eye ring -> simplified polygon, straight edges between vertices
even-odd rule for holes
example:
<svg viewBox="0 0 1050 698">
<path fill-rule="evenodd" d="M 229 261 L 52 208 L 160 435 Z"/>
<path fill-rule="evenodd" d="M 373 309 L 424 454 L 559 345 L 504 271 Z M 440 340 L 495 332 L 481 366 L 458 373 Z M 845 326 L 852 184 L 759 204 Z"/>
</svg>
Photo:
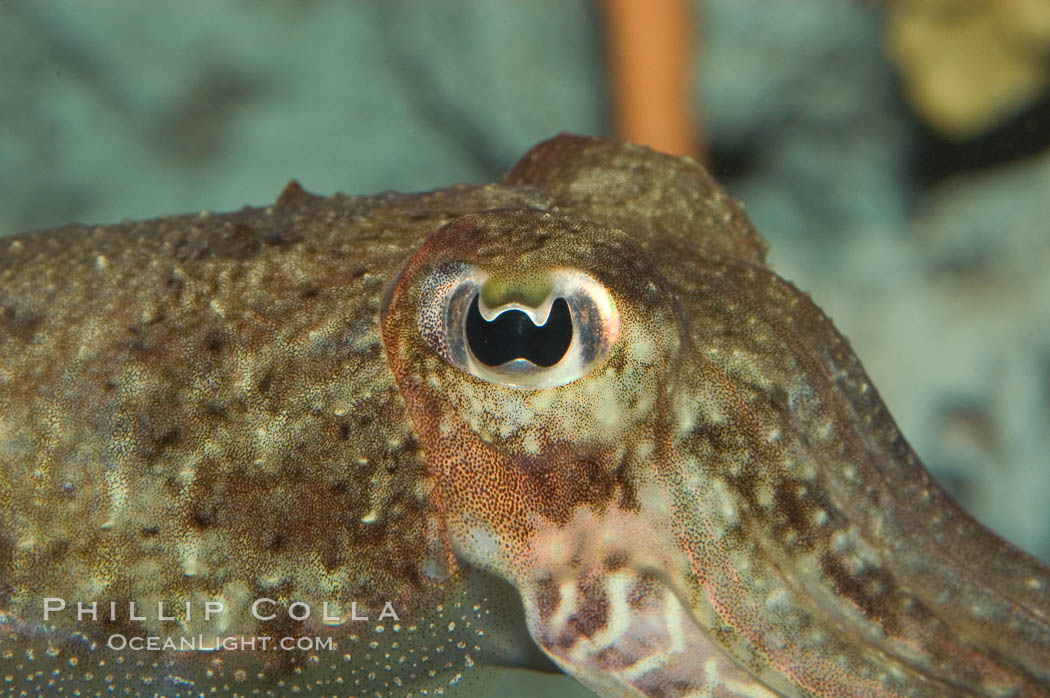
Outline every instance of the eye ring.
<svg viewBox="0 0 1050 698">
<path fill-rule="evenodd" d="M 619 334 L 619 320 L 615 302 L 605 287 L 590 275 L 574 269 L 555 269 L 541 277 L 509 280 L 496 279 L 474 266 L 451 263 L 429 274 L 421 289 L 425 302 L 419 306 L 418 328 L 430 347 L 449 363 L 482 380 L 512 388 L 539 389 L 565 385 L 585 375 L 601 364 L 608 355 Z M 479 339 L 485 332 L 495 347 L 480 347 Z"/>
</svg>

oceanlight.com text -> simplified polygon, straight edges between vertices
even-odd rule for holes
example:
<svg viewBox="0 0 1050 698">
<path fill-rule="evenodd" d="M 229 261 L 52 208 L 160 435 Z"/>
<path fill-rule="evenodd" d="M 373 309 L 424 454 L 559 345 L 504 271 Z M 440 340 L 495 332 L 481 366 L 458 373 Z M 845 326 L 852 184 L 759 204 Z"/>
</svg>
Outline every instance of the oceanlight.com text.
<svg viewBox="0 0 1050 698">
<path fill-rule="evenodd" d="M 304 636 L 207 636 L 203 635 L 189 636 L 126 636 L 122 634 L 112 634 L 107 639 L 106 646 L 115 651 L 215 651 L 219 650 L 234 651 L 334 651 L 336 648 L 332 637 Z"/>
</svg>

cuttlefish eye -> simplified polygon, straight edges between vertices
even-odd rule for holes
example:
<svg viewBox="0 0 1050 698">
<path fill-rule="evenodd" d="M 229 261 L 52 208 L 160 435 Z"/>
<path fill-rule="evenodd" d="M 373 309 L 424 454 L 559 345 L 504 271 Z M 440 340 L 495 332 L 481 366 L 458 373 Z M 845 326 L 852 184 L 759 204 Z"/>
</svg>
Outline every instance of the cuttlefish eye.
<svg viewBox="0 0 1050 698">
<path fill-rule="evenodd" d="M 619 329 L 616 305 L 606 288 L 590 275 L 574 269 L 557 269 L 544 273 L 511 277 L 491 276 L 477 266 L 453 263 L 437 267 L 423 283 L 423 299 L 418 312 L 418 328 L 429 346 L 449 363 L 482 380 L 515 388 L 537 389 L 563 385 L 582 377 L 601 364 L 616 341 Z"/>
<path fill-rule="evenodd" d="M 516 359 L 524 359 L 544 368 L 553 366 L 565 356 L 571 344 L 573 326 L 568 305 L 564 298 L 557 298 L 551 306 L 546 320 L 538 325 L 534 324 L 530 315 L 520 310 L 507 310 L 490 321 L 483 316 L 480 309 L 480 294 L 477 294 L 470 307 L 466 321 L 466 333 L 467 345 L 473 356 L 487 366 L 495 367 Z"/>
</svg>

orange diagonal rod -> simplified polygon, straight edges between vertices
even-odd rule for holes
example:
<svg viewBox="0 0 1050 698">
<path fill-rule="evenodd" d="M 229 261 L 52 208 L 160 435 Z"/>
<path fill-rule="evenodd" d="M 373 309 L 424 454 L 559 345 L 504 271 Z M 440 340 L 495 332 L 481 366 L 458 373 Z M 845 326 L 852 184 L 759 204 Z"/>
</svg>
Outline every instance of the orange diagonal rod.
<svg viewBox="0 0 1050 698">
<path fill-rule="evenodd" d="M 674 154 L 700 155 L 697 130 L 692 121 L 690 104 L 691 18 L 687 0 L 604 0 L 607 46 L 615 124 L 620 138 Z"/>
</svg>

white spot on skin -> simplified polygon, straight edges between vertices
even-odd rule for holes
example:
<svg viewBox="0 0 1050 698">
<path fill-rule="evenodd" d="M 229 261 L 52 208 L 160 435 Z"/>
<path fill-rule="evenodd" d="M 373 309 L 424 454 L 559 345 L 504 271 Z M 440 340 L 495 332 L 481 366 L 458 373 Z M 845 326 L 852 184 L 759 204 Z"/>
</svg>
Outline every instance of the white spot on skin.
<svg viewBox="0 0 1050 698">
<path fill-rule="evenodd" d="M 641 509 L 646 512 L 646 516 L 650 518 L 658 518 L 669 517 L 671 513 L 670 505 L 666 497 L 663 492 L 656 488 L 646 488 L 637 494 Z"/>
<path fill-rule="evenodd" d="M 835 553 L 842 554 L 850 551 L 853 547 L 853 537 L 846 531 L 841 530 L 835 532 L 831 538 L 831 548 Z"/>
<path fill-rule="evenodd" d="M 826 440 L 831 437 L 833 430 L 833 423 L 830 419 L 826 419 L 815 428 L 814 432 L 819 439 Z"/>
<path fill-rule="evenodd" d="M 178 545 L 178 549 L 179 555 L 182 561 L 183 574 L 188 577 L 196 576 L 199 571 L 198 546 L 194 543 L 183 542 Z"/>
<path fill-rule="evenodd" d="M 430 579 L 438 581 L 442 581 L 448 577 L 444 565 L 438 560 L 434 558 L 429 558 L 424 562 L 423 569 L 423 573 Z"/>
<path fill-rule="evenodd" d="M 981 619 L 991 619 L 993 615 L 991 607 L 987 604 L 978 603 L 971 606 L 970 610 L 974 617 Z"/>
<path fill-rule="evenodd" d="M 677 436 L 681 437 L 691 432 L 695 427 L 697 411 L 696 408 L 696 400 L 692 396 L 681 393 L 678 397 L 676 406 L 677 420 Z"/>
<path fill-rule="evenodd" d="M 755 500 L 759 507 L 763 509 L 770 509 L 774 503 L 772 491 L 766 483 L 759 483 L 755 488 Z"/>
<path fill-rule="evenodd" d="M 525 436 L 522 443 L 522 447 L 525 451 L 527 453 L 531 455 L 536 455 L 540 452 L 539 441 L 535 432 L 529 431 Z"/>
<path fill-rule="evenodd" d="M 711 396 L 702 396 L 695 404 L 693 409 L 703 416 L 703 421 L 708 424 L 717 426 L 726 423 L 726 415 L 721 406 Z"/>
<path fill-rule="evenodd" d="M 438 426 L 439 436 L 446 437 L 452 433 L 455 425 L 450 415 L 443 415 L 439 421 Z"/>
<path fill-rule="evenodd" d="M 735 523 L 737 518 L 735 504 L 726 484 L 720 480 L 715 482 L 713 488 L 716 499 L 719 503 L 719 510 L 724 520 L 727 525 Z"/>
<path fill-rule="evenodd" d="M 38 545 L 38 539 L 34 532 L 25 531 L 16 541 L 15 544 L 16 549 L 23 550 L 31 550 Z M 25 525 L 24 521 L 20 516 L 18 524 Z"/>
<path fill-rule="evenodd" d="M 127 499 L 128 491 L 127 479 L 122 472 L 111 466 L 104 471 L 104 480 L 111 507 L 110 514 L 106 521 L 101 524 L 101 528 L 110 529 L 115 525 L 123 509 Z"/>
<path fill-rule="evenodd" d="M 603 650 L 613 645 L 626 633 L 630 630 L 633 614 L 627 601 L 627 594 L 633 580 L 631 575 L 620 573 L 611 573 L 606 579 L 604 585 L 609 604 L 608 619 L 605 627 L 591 638 L 594 649 Z"/>
<path fill-rule="evenodd" d="M 540 390 L 533 393 L 530 400 L 532 408 L 538 413 L 546 413 L 550 408 L 556 393 L 556 389 L 549 389 L 545 390 Z"/>
<path fill-rule="evenodd" d="M 576 585 L 575 581 L 571 580 L 559 585 L 559 590 L 560 602 L 557 608 L 549 620 L 549 626 L 553 629 L 559 629 L 563 627 L 571 616 L 576 612 L 577 604 Z"/>
<path fill-rule="evenodd" d="M 791 608 L 790 598 L 786 590 L 782 588 L 778 588 L 769 593 L 766 598 L 765 603 L 767 609 L 772 612 L 778 612 Z"/>
<path fill-rule="evenodd" d="M 783 634 L 778 631 L 768 632 L 764 639 L 766 647 L 776 652 L 784 650 L 787 646 L 787 642 Z"/>
<path fill-rule="evenodd" d="M 633 359 L 640 362 L 649 364 L 654 363 L 657 358 L 655 345 L 651 339 L 643 333 L 635 333 L 638 335 L 632 338 L 631 349 L 631 354 Z"/>
<path fill-rule="evenodd" d="M 468 530 L 469 545 L 471 549 L 469 557 L 475 561 L 497 561 L 502 551 L 502 547 L 499 538 L 488 527 L 481 525 L 473 525 Z"/>
</svg>

